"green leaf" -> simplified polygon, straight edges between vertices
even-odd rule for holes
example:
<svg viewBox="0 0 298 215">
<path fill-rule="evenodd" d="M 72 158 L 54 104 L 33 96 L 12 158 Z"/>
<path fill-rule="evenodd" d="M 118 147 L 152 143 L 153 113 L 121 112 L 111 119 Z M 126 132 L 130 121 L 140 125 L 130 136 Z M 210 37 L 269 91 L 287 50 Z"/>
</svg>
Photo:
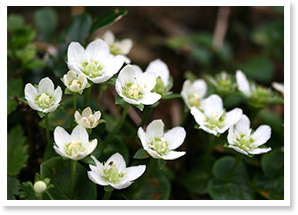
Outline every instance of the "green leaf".
<svg viewBox="0 0 298 215">
<path fill-rule="evenodd" d="M 81 161 L 87 164 L 90 164 L 96 166 L 96 164 L 94 160 L 89 156 L 88 156 L 83 159 L 79 161 Z"/>
<path fill-rule="evenodd" d="M 7 141 L 7 171 L 8 175 L 18 175 L 21 169 L 26 165 L 28 158 L 28 146 L 29 145 L 25 144 L 27 140 L 20 125 L 15 126 L 17 127 L 12 128 L 8 134 Z"/>
<path fill-rule="evenodd" d="M 178 94 L 170 93 L 172 94 L 168 94 L 162 97 L 163 100 L 168 100 L 172 99 L 181 98 L 181 96 L 182 95 Z"/>
<path fill-rule="evenodd" d="M 160 159 L 158 159 L 158 165 L 160 170 L 164 169 L 164 167 L 165 167 L 167 163 L 166 160 Z"/>
<path fill-rule="evenodd" d="M 21 199 L 30 200 L 38 200 L 37 196 L 36 196 L 34 191 L 33 189 L 33 185 L 30 181 L 28 182 L 23 182 L 20 186 L 20 197 Z"/>
<path fill-rule="evenodd" d="M 96 19 L 93 23 L 91 28 L 90 30 L 90 34 L 91 34 L 96 30 L 100 28 L 102 28 L 109 25 L 114 23 L 121 19 L 121 18 L 127 14 L 127 11 L 124 9 L 117 9 L 113 10 L 108 12 L 109 13 L 104 14 Z"/>
<path fill-rule="evenodd" d="M 140 110 L 143 111 L 144 107 L 144 105 L 142 104 L 135 105 L 137 104 L 133 105 L 134 106 Z"/>
<path fill-rule="evenodd" d="M 36 10 L 36 12 L 34 14 L 34 21 L 35 25 L 39 31 L 39 32 L 44 40 L 49 41 L 51 40 L 55 32 L 58 22 L 58 16 L 56 12 L 53 8 L 47 7 L 41 7 L 40 9 Z"/>
<path fill-rule="evenodd" d="M 35 59 L 26 65 L 26 69 L 31 70 L 39 70 L 43 69 L 46 65 L 45 61 L 44 61 L 41 59 L 35 58 L 37 59 Z"/>
<path fill-rule="evenodd" d="M 16 200 L 16 196 L 19 195 L 19 191 L 18 187 L 20 183 L 19 180 L 14 177 L 8 176 L 7 177 L 7 199 L 10 200 Z"/>
<path fill-rule="evenodd" d="M 76 199 L 83 200 L 92 200 L 96 199 L 96 185 L 88 178 L 87 174 L 87 170 L 82 165 L 77 162 L 76 165 L 76 172 L 75 176 L 74 185 L 73 196 L 71 196 L 71 171 L 70 160 L 64 160 L 60 157 L 56 157 L 50 159 L 46 161 L 41 164 L 41 174 L 42 178 L 50 178 L 52 183 L 55 187 L 55 189 L 48 190 L 47 193 L 51 199 L 58 200 Z"/>
<path fill-rule="evenodd" d="M 208 191 L 212 199 L 217 200 L 253 200 L 254 198 L 254 192 L 253 190 L 248 184 L 238 183 L 232 181 L 226 182 L 228 181 L 223 181 L 219 179 L 214 178 L 213 177 L 208 184 Z"/>
<path fill-rule="evenodd" d="M 20 97 L 22 98 L 18 98 L 18 100 L 28 105 L 28 103 L 26 99 L 24 98 L 26 97 Z"/>
<path fill-rule="evenodd" d="M 16 100 L 15 101 L 15 97 L 19 97 L 23 96 L 23 92 L 24 88 L 22 79 L 20 78 L 16 78 L 18 79 L 12 79 L 7 81 L 7 115 L 8 115 L 14 111 L 16 110 L 18 104 Z"/>
<path fill-rule="evenodd" d="M 88 36 L 92 24 L 92 20 L 90 15 L 85 13 L 83 13 L 76 16 L 72 19 L 70 23 L 67 27 L 66 32 L 66 40 L 67 42 L 71 42 L 75 41 L 78 42 L 83 43 Z"/>
<path fill-rule="evenodd" d="M 146 151 L 142 148 L 140 148 L 135 154 L 133 157 L 135 159 L 146 159 L 150 157 L 150 155 L 148 155 Z"/>
<path fill-rule="evenodd" d="M 126 105 L 127 104 L 125 100 L 120 96 L 117 94 L 115 97 L 115 104 L 118 105 Z"/>
<path fill-rule="evenodd" d="M 44 118 L 48 113 L 43 113 L 45 112 L 38 111 L 38 114 L 40 118 Z"/>
<path fill-rule="evenodd" d="M 20 27 L 24 25 L 24 20 L 22 16 L 21 15 L 13 14 L 9 14 L 7 18 L 7 27 L 8 31 L 13 31 Z"/>
<path fill-rule="evenodd" d="M 67 95 L 72 95 L 73 93 L 70 89 L 66 88 L 65 89 L 64 93 Z"/>
<path fill-rule="evenodd" d="M 274 67 L 273 63 L 268 57 L 264 56 L 254 56 L 244 63 L 240 64 L 237 68 L 243 70 L 243 71 L 247 76 L 249 78 L 263 83 L 267 83 L 271 82 L 273 77 Z"/>
<path fill-rule="evenodd" d="M 261 161 L 262 169 L 265 175 L 266 176 L 270 178 L 275 178 L 279 176 L 283 176 L 284 170 L 284 154 L 282 151 L 278 150 L 273 150 L 273 151 L 263 155 Z"/>
<path fill-rule="evenodd" d="M 271 178 L 264 175 L 260 173 L 258 173 L 254 176 L 253 180 L 253 184 L 257 192 L 265 198 L 267 199 L 274 200 L 283 200 L 284 198 L 284 178 L 285 177 L 281 176 L 275 178 Z"/>
</svg>

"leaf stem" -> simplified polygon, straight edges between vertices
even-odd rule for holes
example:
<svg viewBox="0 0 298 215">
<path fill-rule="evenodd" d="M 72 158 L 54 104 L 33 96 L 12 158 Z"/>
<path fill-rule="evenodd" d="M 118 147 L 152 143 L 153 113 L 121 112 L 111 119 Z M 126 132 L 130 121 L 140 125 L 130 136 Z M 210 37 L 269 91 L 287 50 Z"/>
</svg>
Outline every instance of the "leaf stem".
<svg viewBox="0 0 298 215">
<path fill-rule="evenodd" d="M 128 104 L 126 104 L 122 113 L 122 115 L 117 125 L 112 132 L 105 140 L 103 144 L 104 148 L 105 147 L 112 141 L 114 137 L 121 127 L 127 115 L 130 105 Z"/>
<path fill-rule="evenodd" d="M 140 123 L 140 127 L 144 126 L 147 122 L 153 110 L 153 108 L 151 107 L 146 107 L 146 108 L 143 115 L 141 125 Z"/>
<path fill-rule="evenodd" d="M 184 110 L 184 112 L 183 117 L 181 121 L 180 126 L 184 127 L 185 122 L 186 122 L 190 112 L 188 108 L 187 110 Z"/>
<path fill-rule="evenodd" d="M 91 87 L 90 87 L 85 90 L 84 99 L 83 108 L 84 108 L 88 105 L 91 89 Z"/>
<path fill-rule="evenodd" d="M 108 191 L 106 189 L 103 197 L 103 200 L 109 200 L 113 191 L 114 190 Z"/>
<path fill-rule="evenodd" d="M 75 93 L 73 93 L 73 120 L 71 122 L 71 128 L 73 128 L 74 124 L 73 126 L 75 119 L 74 114 L 75 114 L 77 107 L 77 94 Z"/>
<path fill-rule="evenodd" d="M 76 169 L 76 162 L 77 164 L 76 160 L 71 160 L 71 198 L 73 199 L 74 184 Z"/>
<path fill-rule="evenodd" d="M 239 153 L 238 152 L 234 162 L 233 166 L 229 174 L 227 175 L 226 180 L 229 181 L 230 181 L 230 180 L 238 166 L 239 165 L 242 158 L 242 154 Z"/>
<path fill-rule="evenodd" d="M 47 149 L 49 147 L 50 143 L 50 138 L 49 127 L 49 123 L 48 114 L 46 114 L 45 117 L 45 123 L 46 131 L 47 145 Z"/>
</svg>

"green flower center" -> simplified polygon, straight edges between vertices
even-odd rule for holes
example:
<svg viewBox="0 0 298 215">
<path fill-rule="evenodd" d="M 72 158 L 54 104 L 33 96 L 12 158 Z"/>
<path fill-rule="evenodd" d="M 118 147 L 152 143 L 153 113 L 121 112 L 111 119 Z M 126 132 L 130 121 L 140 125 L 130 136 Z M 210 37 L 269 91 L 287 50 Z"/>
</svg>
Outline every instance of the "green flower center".
<svg viewBox="0 0 298 215">
<path fill-rule="evenodd" d="M 72 156 L 78 154 L 80 152 L 84 152 L 85 150 L 85 148 L 82 143 L 81 143 L 77 141 L 73 141 L 70 143 L 66 144 L 66 148 L 65 153 L 70 156 Z"/>
<path fill-rule="evenodd" d="M 40 94 L 40 95 L 36 97 L 35 102 L 35 103 L 38 107 L 42 109 L 46 109 L 52 106 L 54 102 L 54 99 L 51 95 L 50 97 L 47 93 L 44 93 Z"/>
<path fill-rule="evenodd" d="M 218 90 L 223 93 L 226 94 L 230 92 L 233 89 L 232 84 L 231 78 L 230 80 L 227 76 L 225 79 L 219 79 L 217 80 L 218 86 Z"/>
<path fill-rule="evenodd" d="M 212 130 L 217 129 L 221 129 L 219 128 L 223 127 L 224 123 L 224 116 L 220 116 L 222 117 L 218 118 L 218 113 L 213 113 L 212 112 L 211 117 L 210 117 L 206 119 L 206 127 L 207 127 Z"/>
<path fill-rule="evenodd" d="M 237 147 L 245 151 L 247 151 L 251 149 L 252 148 L 254 148 L 254 139 L 253 139 L 249 136 L 243 134 L 238 138 L 236 139 L 237 143 Z"/>
<path fill-rule="evenodd" d="M 152 91 L 157 93 L 161 95 L 164 95 L 167 91 L 166 86 L 165 88 L 164 83 L 160 77 L 157 77 L 156 80 L 156 84 Z"/>
<path fill-rule="evenodd" d="M 168 143 L 164 138 L 160 138 L 156 137 L 153 141 L 148 144 L 149 148 L 152 150 L 156 152 L 160 155 L 162 155 L 169 151 L 168 147 Z"/>
<path fill-rule="evenodd" d="M 127 83 L 123 88 L 122 86 L 123 92 L 123 94 L 127 97 L 131 99 L 136 100 L 140 99 L 143 95 L 142 91 L 142 87 L 140 85 L 133 83 Z"/>
<path fill-rule="evenodd" d="M 98 63 L 100 62 L 92 60 L 90 62 L 86 62 L 82 63 L 82 65 L 81 69 L 83 73 L 87 76 L 91 78 L 95 78 L 101 76 L 103 73 L 103 66 Z"/>
<path fill-rule="evenodd" d="M 110 182 L 115 183 L 119 182 L 119 181 L 124 175 L 123 173 L 119 173 L 118 170 L 118 169 L 115 165 L 111 164 L 112 166 L 108 169 L 104 168 L 106 169 L 103 170 L 105 179 Z M 111 163 L 113 163 L 112 160 Z"/>
<path fill-rule="evenodd" d="M 188 97 L 188 101 L 190 106 L 193 107 L 199 108 L 200 106 L 200 98 L 198 94 L 196 93 L 192 93 L 194 94 L 189 94 Z"/>
<path fill-rule="evenodd" d="M 266 88 L 258 86 L 255 91 L 252 92 L 252 94 L 251 99 L 255 102 L 261 104 L 265 104 L 269 101 L 271 96 L 269 91 Z"/>
</svg>

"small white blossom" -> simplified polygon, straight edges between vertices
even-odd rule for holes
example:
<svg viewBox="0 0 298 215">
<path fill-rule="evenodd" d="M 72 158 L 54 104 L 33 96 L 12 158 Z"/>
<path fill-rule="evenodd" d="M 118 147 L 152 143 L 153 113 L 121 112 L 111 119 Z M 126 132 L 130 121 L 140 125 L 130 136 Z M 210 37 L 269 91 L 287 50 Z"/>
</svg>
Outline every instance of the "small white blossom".
<svg viewBox="0 0 298 215">
<path fill-rule="evenodd" d="M 89 136 L 86 130 L 86 129 L 79 125 L 77 125 L 73 130 L 70 136 L 62 127 L 56 127 L 54 133 L 54 138 L 55 144 L 58 146 L 54 146 L 55 151 L 60 155 L 63 157 L 68 158 L 74 160 L 80 160 L 82 159 L 93 152 L 97 145 L 97 139 L 92 140 L 94 141 L 89 142 Z"/>
<path fill-rule="evenodd" d="M 256 131 L 252 133 L 252 129 L 250 127 L 250 121 L 246 115 L 242 115 L 240 119 L 234 126 L 229 129 L 228 138 L 229 148 L 231 148 L 243 154 L 248 155 L 252 155 L 265 153 L 270 152 L 271 148 L 260 148 L 258 147 L 264 144 L 270 139 L 271 133 L 271 128 L 267 125 L 260 125 Z"/>
<path fill-rule="evenodd" d="M 115 38 L 114 34 L 110 31 L 106 31 L 104 35 L 103 36 L 103 40 L 108 44 L 110 49 L 110 53 L 115 56 L 118 55 L 123 55 L 125 60 L 125 63 L 129 64 L 130 63 L 130 59 L 125 56 L 126 55 L 130 52 L 131 49 L 133 44 L 132 40 L 128 38 L 120 40 L 120 41 L 115 40 Z"/>
<path fill-rule="evenodd" d="M 74 71 L 78 74 L 82 73 L 86 75 L 88 79 L 95 83 L 101 83 L 106 81 L 119 71 L 122 66 L 124 62 L 124 57 L 119 55 L 115 56 L 110 54 L 109 46 L 103 40 L 97 39 L 89 44 L 85 50 L 78 42 L 73 42 L 69 45 L 68 50 L 67 57 L 67 61 L 69 69 Z"/>
<path fill-rule="evenodd" d="M 170 72 L 167 65 L 161 60 L 159 59 L 153 60 L 155 61 L 150 62 L 146 70 L 145 69 L 145 73 L 148 72 L 155 74 L 156 80 L 156 84 L 153 90 L 153 92 L 159 93 L 159 94 L 163 95 L 169 91 L 172 86 L 172 84 L 170 80 Z"/>
<path fill-rule="evenodd" d="M 71 69 L 68 73 L 63 76 L 63 82 L 66 87 L 71 91 L 75 93 L 80 92 L 81 92 L 84 90 L 88 83 L 86 76 L 83 73 L 79 74 L 76 73 L 72 70 Z"/>
<path fill-rule="evenodd" d="M 46 191 L 47 187 L 46 183 L 44 181 L 40 180 L 36 182 L 35 181 L 33 188 L 35 193 L 40 194 L 44 193 Z"/>
<path fill-rule="evenodd" d="M 126 188 L 131 185 L 133 181 L 140 177 L 145 171 L 146 167 L 145 165 L 141 165 L 129 167 L 126 167 L 126 163 L 121 154 L 115 152 L 104 164 L 100 162 L 93 156 L 91 156 L 97 166 L 89 165 L 91 170 L 92 171 L 88 171 L 88 176 L 90 180 L 99 185 L 106 186 L 110 185 L 116 189 L 122 189 Z"/>
<path fill-rule="evenodd" d="M 198 79 L 200 80 L 197 80 L 192 83 L 188 80 L 185 81 L 182 88 L 181 95 L 185 103 L 190 110 L 193 107 L 195 107 L 199 109 L 201 108 L 201 104 L 202 100 L 206 94 L 207 90 L 207 86 L 206 82 L 202 79 Z"/>
<path fill-rule="evenodd" d="M 48 78 L 44 78 L 39 82 L 38 87 L 34 87 L 31 83 L 26 84 L 25 89 L 25 97 L 30 107 L 35 110 L 45 113 L 47 113 L 55 111 L 59 105 L 60 102 L 62 97 L 62 91 L 60 87 L 58 86 L 55 91 L 53 82 Z"/>
<path fill-rule="evenodd" d="M 151 105 L 158 101 L 162 97 L 158 93 L 151 92 L 154 87 L 156 82 L 155 75 L 152 73 L 147 72 L 143 73 L 139 67 L 135 65 L 126 65 L 120 72 L 116 81 L 116 85 L 115 85 L 117 93 L 127 102 L 134 105 L 144 104 L 145 105 Z"/>
<path fill-rule="evenodd" d="M 222 99 L 217 95 L 212 95 L 207 98 L 208 99 L 203 100 L 201 108 L 201 110 L 199 110 L 195 107 L 191 107 L 191 114 L 194 116 L 195 120 L 203 130 L 214 135 L 219 135 L 223 133 L 229 128 L 238 122 L 238 121 L 242 115 L 242 111 L 240 108 L 236 108 L 228 112 L 224 111 Z"/>
<path fill-rule="evenodd" d="M 164 132 L 164 123 L 160 120 L 154 120 L 147 126 L 146 133 L 141 126 L 138 130 L 138 135 L 141 141 L 143 148 L 154 158 L 168 160 L 173 160 L 182 156 L 187 152 L 181 151 L 173 151 L 177 148 L 183 143 L 186 135 L 185 129 L 182 127 L 177 127 L 173 128 L 165 133 Z"/>
<path fill-rule="evenodd" d="M 77 110 L 75 113 L 75 119 L 78 124 L 85 128 L 91 129 L 96 127 L 99 123 L 99 121 L 101 116 L 101 112 L 99 111 L 94 112 L 96 113 L 92 113 L 92 111 L 90 107 L 88 107 L 83 110 L 82 114 L 80 114 Z"/>
<path fill-rule="evenodd" d="M 283 95 L 284 93 L 284 84 L 275 82 L 273 82 L 272 85 L 273 88 L 278 91 L 282 93 Z"/>
</svg>

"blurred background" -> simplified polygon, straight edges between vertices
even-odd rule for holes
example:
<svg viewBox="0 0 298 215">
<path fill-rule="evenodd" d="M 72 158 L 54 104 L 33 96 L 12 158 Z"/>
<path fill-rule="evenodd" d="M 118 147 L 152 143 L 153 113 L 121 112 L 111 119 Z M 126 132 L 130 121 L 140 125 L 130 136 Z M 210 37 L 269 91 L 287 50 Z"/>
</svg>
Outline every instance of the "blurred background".
<svg viewBox="0 0 298 215">
<path fill-rule="evenodd" d="M 284 28 L 283 7 L 121 7 L 128 13 L 115 23 L 89 34 L 92 21 L 118 7 L 8 7 L 8 133 L 12 135 L 16 133 L 22 134 L 22 145 L 20 151 L 25 150 L 21 166 L 13 168 L 8 177 L 18 176 L 15 184 L 25 181 L 33 181 L 35 173 L 39 172 L 39 166 L 43 159 L 43 153 L 46 141 L 43 122 L 31 108 L 17 100 L 23 96 L 23 90 L 26 83 L 36 83 L 44 77 L 49 76 L 56 85 L 64 87 L 60 79 L 68 70 L 66 62 L 67 48 L 70 42 L 77 41 L 85 46 L 94 39 L 103 35 L 106 30 L 111 30 L 117 38 L 131 38 L 134 46 L 128 56 L 134 64 L 138 64 L 144 71 L 151 60 L 159 58 L 167 64 L 174 80 L 173 93 L 180 93 L 184 80 L 204 77 L 225 71 L 234 76 L 237 69 L 243 70 L 247 77 L 266 87 L 270 87 L 272 82 L 283 82 L 284 74 Z M 212 155 L 206 157 L 206 150 L 209 136 L 201 130 L 194 129 L 195 122 L 191 116 L 186 115 L 182 99 L 163 100 L 153 111 L 148 121 L 161 118 L 168 129 L 183 123 L 187 133 L 186 141 L 180 149 L 188 152 L 185 157 L 168 163 L 164 176 L 153 176 L 158 178 L 131 199 L 210 199 L 208 192 L 208 182 L 213 174 L 211 170 L 215 160 L 227 154 L 235 154 L 222 146 L 226 141 L 226 134 L 217 139 Z M 248 186 L 253 190 L 248 195 L 253 199 L 283 199 L 283 104 L 267 107 L 257 112 L 247 106 L 242 96 L 228 96 L 223 99 L 226 110 L 240 106 L 248 116 L 253 117 L 252 127 L 256 128 L 260 124 L 269 124 L 273 131 L 271 139 L 267 145 L 275 149 L 269 157 L 259 156 L 244 159 L 249 180 Z M 109 86 L 98 101 L 99 92 L 95 84 L 91 94 L 91 107 L 96 109 L 100 108 L 107 123 L 96 130 L 94 137 L 103 138 L 113 127 L 121 113 L 119 106 L 114 105 L 115 90 Z M 129 119 L 121 132 L 123 144 L 116 143 L 103 152 L 108 155 L 115 151 L 121 151 L 127 162 L 138 162 L 131 159 L 140 145 L 133 137 L 142 118 L 142 111 L 131 108 L 129 112 Z M 51 130 L 58 125 L 66 127 L 70 124 L 72 109 L 72 98 L 64 95 L 63 100 L 64 111 L 58 110 L 50 116 Z M 115 194 L 114 198 L 123 199 L 128 198 L 128 190 Z M 209 84 L 208 95 L 215 91 Z M 80 108 L 83 102 L 83 97 L 78 98 Z"/>
</svg>

